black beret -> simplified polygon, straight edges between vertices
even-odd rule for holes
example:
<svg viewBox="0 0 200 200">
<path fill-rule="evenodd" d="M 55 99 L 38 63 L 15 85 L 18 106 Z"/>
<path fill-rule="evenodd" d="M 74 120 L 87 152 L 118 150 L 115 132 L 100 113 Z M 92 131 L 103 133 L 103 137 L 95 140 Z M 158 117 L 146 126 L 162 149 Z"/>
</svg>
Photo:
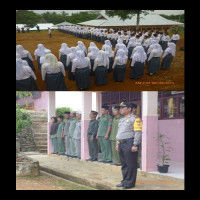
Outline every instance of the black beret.
<svg viewBox="0 0 200 200">
<path fill-rule="evenodd" d="M 120 108 L 120 106 L 114 106 L 113 109 L 115 109 L 119 110 Z"/>
<path fill-rule="evenodd" d="M 101 109 L 102 108 L 103 108 L 107 110 L 109 109 L 109 106 L 107 105 L 102 105 Z"/>
<path fill-rule="evenodd" d="M 121 102 L 120 107 L 128 107 L 132 108 L 133 107 L 132 103 L 126 102 Z"/>
<path fill-rule="evenodd" d="M 98 112 L 92 110 L 91 113 L 95 115 L 98 115 Z"/>
</svg>

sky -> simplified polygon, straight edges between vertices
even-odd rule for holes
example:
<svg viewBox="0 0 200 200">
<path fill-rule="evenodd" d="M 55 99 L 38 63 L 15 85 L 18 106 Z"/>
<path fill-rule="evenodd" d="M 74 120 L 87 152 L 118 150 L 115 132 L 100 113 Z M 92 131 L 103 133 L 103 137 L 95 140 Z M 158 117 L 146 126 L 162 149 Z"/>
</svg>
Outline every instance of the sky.
<svg viewBox="0 0 200 200">
<path fill-rule="evenodd" d="M 55 99 L 56 103 L 56 108 L 61 107 L 69 107 L 73 109 L 71 110 L 80 111 L 81 111 L 81 99 L 82 95 L 81 93 L 83 92 L 57 92 L 55 93 L 56 97 Z M 95 92 L 93 92 L 92 95 L 92 109 L 95 110 L 96 108 L 96 103 Z"/>
<path fill-rule="evenodd" d="M 184 10 L 156 10 L 152 13 L 159 14 L 160 14 L 173 15 L 171 14 L 176 15 L 183 14 L 184 12 Z M 74 13 L 82 11 L 90 11 L 88 10 L 31 10 L 39 14 L 49 11 L 50 12 L 56 12 L 58 13 L 64 11 L 68 13 L 69 13 L 70 16 L 73 12 Z"/>
</svg>

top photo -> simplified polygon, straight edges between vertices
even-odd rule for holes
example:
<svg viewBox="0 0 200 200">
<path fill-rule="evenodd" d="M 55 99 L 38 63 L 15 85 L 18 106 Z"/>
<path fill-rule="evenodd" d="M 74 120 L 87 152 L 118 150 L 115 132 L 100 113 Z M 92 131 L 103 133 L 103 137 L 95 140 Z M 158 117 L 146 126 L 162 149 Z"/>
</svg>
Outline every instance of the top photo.
<svg viewBox="0 0 200 200">
<path fill-rule="evenodd" d="M 16 10 L 16 91 L 168 91 L 184 91 L 184 41 L 185 37 L 184 32 L 184 22 L 185 14 L 184 10 Z"/>
</svg>

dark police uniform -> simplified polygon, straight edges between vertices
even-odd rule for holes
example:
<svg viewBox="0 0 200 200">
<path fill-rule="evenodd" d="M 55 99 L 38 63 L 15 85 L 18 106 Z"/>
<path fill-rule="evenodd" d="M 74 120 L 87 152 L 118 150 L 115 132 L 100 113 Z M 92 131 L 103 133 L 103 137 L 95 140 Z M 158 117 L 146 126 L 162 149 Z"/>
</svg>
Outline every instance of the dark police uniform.
<svg viewBox="0 0 200 200">
<path fill-rule="evenodd" d="M 123 179 L 120 184 L 116 186 L 120 187 L 124 187 L 124 189 L 134 187 L 135 185 L 137 173 L 137 167 L 138 151 L 134 152 L 131 151 L 132 146 L 137 146 L 139 145 L 141 141 L 142 129 L 142 123 L 140 119 L 141 118 L 135 118 L 134 114 L 130 114 L 129 116 L 125 118 L 125 117 L 121 118 L 118 125 L 118 130 L 116 138 L 117 139 L 119 156 L 122 166 L 121 168 L 122 172 Z M 132 104 L 127 102 L 123 102 L 119 105 L 122 107 L 131 107 L 132 109 Z"/>
</svg>

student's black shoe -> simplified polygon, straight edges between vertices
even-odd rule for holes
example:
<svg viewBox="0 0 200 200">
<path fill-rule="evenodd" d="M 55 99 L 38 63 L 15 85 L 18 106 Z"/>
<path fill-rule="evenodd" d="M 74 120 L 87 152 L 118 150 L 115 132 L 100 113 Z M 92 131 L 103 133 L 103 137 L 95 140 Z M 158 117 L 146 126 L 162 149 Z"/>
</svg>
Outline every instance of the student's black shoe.
<svg viewBox="0 0 200 200">
<path fill-rule="evenodd" d="M 133 186 L 123 186 L 123 189 L 129 189 L 135 187 Z"/>
<path fill-rule="evenodd" d="M 123 187 L 125 186 L 121 183 L 117 185 L 115 186 L 117 187 Z"/>
<path fill-rule="evenodd" d="M 86 159 L 86 161 L 93 161 L 91 158 L 90 159 Z"/>
</svg>

